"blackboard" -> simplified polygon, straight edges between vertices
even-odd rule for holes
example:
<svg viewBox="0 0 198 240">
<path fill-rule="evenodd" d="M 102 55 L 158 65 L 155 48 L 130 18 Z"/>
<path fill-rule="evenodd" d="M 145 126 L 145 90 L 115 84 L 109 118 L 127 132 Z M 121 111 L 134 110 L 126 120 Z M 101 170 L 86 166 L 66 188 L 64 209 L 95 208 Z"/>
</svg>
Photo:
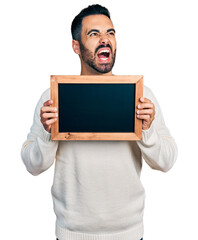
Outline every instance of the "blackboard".
<svg viewBox="0 0 198 240">
<path fill-rule="evenodd" d="M 142 97 L 143 76 L 67 76 L 53 75 L 51 78 L 51 98 L 54 102 L 54 106 L 58 108 L 58 121 L 52 125 L 52 140 L 141 140 L 141 128 L 142 122 L 136 118 L 136 108 L 139 102 L 138 98 Z"/>
</svg>

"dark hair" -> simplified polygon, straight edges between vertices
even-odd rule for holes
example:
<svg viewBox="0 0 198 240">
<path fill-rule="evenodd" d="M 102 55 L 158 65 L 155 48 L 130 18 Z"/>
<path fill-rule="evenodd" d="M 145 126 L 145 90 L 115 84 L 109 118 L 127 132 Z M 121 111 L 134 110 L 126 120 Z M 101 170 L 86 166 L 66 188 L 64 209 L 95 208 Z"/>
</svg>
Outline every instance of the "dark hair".
<svg viewBox="0 0 198 240">
<path fill-rule="evenodd" d="M 84 18 L 91 15 L 96 15 L 101 14 L 107 16 L 110 20 L 110 14 L 107 8 L 104 7 L 98 4 L 93 4 L 95 5 L 90 5 L 86 8 L 85 8 L 73 19 L 71 27 L 72 37 L 74 40 L 81 41 L 81 37 L 82 23 L 83 18 Z"/>
</svg>

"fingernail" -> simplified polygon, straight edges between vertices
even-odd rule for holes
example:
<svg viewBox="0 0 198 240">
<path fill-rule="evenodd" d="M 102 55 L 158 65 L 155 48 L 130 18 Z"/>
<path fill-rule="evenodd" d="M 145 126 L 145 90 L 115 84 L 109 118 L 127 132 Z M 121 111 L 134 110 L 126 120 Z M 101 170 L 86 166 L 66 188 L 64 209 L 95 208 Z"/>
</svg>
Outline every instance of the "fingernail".
<svg viewBox="0 0 198 240">
<path fill-rule="evenodd" d="M 138 114 L 141 112 L 138 110 L 137 113 Z"/>
<path fill-rule="evenodd" d="M 141 107 L 140 103 L 138 106 L 139 110 Z"/>
<path fill-rule="evenodd" d="M 55 106 L 54 111 L 57 111 L 57 108 Z"/>
<path fill-rule="evenodd" d="M 140 100 L 143 101 L 144 101 L 144 97 L 141 97 Z"/>
<path fill-rule="evenodd" d="M 58 117 L 58 114 L 56 112 L 55 116 Z"/>
</svg>

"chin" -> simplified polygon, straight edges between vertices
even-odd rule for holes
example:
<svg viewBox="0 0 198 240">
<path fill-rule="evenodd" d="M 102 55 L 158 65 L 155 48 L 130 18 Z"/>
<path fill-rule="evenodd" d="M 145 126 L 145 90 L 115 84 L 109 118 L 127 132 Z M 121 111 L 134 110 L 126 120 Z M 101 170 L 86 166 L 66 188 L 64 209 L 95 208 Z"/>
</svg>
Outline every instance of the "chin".
<svg viewBox="0 0 198 240">
<path fill-rule="evenodd" d="M 104 64 L 99 64 L 99 65 L 95 67 L 95 70 L 100 73 L 108 73 L 112 70 L 113 66 L 113 64 L 111 63 L 106 63 Z"/>
</svg>

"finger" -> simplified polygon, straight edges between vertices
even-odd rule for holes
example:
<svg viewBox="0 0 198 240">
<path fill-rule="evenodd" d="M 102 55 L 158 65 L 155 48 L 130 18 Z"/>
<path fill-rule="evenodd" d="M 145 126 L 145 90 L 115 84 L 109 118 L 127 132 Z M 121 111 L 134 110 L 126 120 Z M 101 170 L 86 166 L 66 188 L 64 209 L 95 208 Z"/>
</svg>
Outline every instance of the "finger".
<svg viewBox="0 0 198 240">
<path fill-rule="evenodd" d="M 141 97 L 140 100 L 142 103 L 147 103 L 152 101 L 144 97 Z"/>
<path fill-rule="evenodd" d="M 57 112 L 57 108 L 53 107 L 42 107 L 41 109 L 41 113 L 48 112 Z"/>
<path fill-rule="evenodd" d="M 47 120 L 45 123 L 45 125 L 49 126 L 55 122 L 56 122 L 57 118 L 52 118 L 54 119 Z"/>
<path fill-rule="evenodd" d="M 137 106 L 138 109 L 143 109 L 148 108 L 146 109 L 150 108 L 154 108 L 154 107 L 153 103 L 149 102 L 150 103 L 142 103 Z"/>
<path fill-rule="evenodd" d="M 145 120 L 149 120 L 150 119 L 150 115 L 137 115 L 137 118 L 140 119 Z"/>
<path fill-rule="evenodd" d="M 49 106 L 53 104 L 53 100 L 49 99 L 51 100 L 49 100 L 45 102 L 44 102 L 43 106 Z"/>
<path fill-rule="evenodd" d="M 139 115 L 143 115 L 147 114 L 151 115 L 155 112 L 154 111 L 153 109 L 146 109 L 142 110 L 138 110 L 137 113 Z"/>
<path fill-rule="evenodd" d="M 41 118 L 45 119 L 54 118 L 58 117 L 58 114 L 56 113 L 42 113 L 41 116 Z"/>
</svg>

